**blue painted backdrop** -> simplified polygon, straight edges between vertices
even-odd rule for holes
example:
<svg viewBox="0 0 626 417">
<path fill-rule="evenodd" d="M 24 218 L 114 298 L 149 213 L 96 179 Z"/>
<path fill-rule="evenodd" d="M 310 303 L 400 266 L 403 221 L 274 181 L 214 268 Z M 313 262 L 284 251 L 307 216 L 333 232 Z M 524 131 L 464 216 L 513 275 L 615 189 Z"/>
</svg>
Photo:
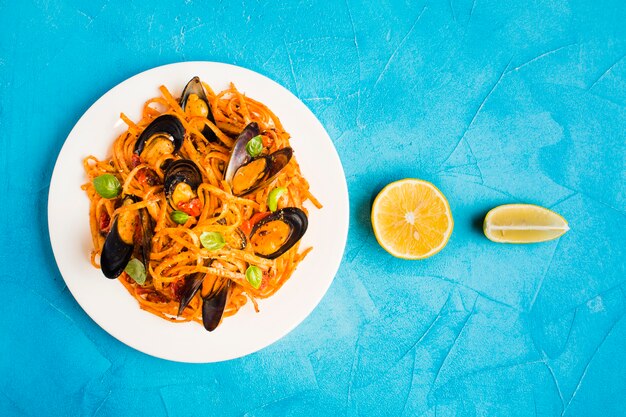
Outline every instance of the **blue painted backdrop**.
<svg viewBox="0 0 626 417">
<path fill-rule="evenodd" d="M 626 6 L 623 1 L 539 0 L 522 2 L 497 0 L 285 2 L 204 2 L 196 0 L 157 2 L 43 0 L 0 5 L 0 194 L 0 280 L 4 295 L 0 304 L 0 415 L 115 415 L 188 416 L 193 415 L 262 416 L 285 415 L 566 416 L 619 416 L 626 405 L 626 139 Z M 325 299 L 308 319 L 284 339 L 257 354 L 222 364 L 185 365 L 152 358 L 126 347 L 96 326 L 74 301 L 56 267 L 47 236 L 46 200 L 53 164 L 67 134 L 86 108 L 107 90 L 133 74 L 158 65 L 185 60 L 217 60 L 251 68 L 285 85 L 307 104 L 327 128 L 343 161 L 350 191 L 351 227 L 343 264 Z M 369 221 L 371 199 L 388 181 L 414 176 L 432 181 L 448 196 L 457 225 L 445 251 L 424 262 L 394 260 L 376 244 Z M 528 202 L 550 207 L 568 219 L 572 230 L 559 240 L 527 247 L 490 244 L 479 229 L 488 208 L 509 202 Z"/>
</svg>

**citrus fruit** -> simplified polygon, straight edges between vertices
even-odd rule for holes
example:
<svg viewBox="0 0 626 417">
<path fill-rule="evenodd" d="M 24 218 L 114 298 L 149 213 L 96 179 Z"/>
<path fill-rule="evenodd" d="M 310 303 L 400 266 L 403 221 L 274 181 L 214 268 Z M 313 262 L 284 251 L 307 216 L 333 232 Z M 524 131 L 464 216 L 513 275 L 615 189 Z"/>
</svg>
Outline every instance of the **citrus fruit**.
<svg viewBox="0 0 626 417">
<path fill-rule="evenodd" d="M 447 199 L 432 183 L 418 179 L 404 179 L 388 184 L 377 196 L 373 204 L 371 215 L 371 220 L 375 236 L 382 247 L 393 256 L 405 259 L 423 259 L 431 256 L 440 251 L 446 244 L 453 230 L 453 219 Z"/>
<path fill-rule="evenodd" d="M 484 220 L 483 229 L 485 236 L 494 242 L 509 243 L 533 243 L 546 241 L 558 238 L 569 230 L 568 222 L 560 215 L 544 207 L 528 204 L 508 204 L 499 206 L 489 211 Z"/>
</svg>

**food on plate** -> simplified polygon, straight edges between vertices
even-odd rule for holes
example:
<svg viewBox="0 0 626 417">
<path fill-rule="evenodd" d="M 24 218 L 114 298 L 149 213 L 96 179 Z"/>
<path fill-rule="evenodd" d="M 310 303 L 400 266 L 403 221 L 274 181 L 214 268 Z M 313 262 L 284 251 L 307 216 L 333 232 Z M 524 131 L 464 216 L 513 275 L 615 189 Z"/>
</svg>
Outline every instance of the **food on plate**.
<svg viewBox="0 0 626 417">
<path fill-rule="evenodd" d="M 297 266 L 312 248 L 300 249 L 300 241 L 308 226 L 307 200 L 318 209 L 322 206 L 309 191 L 309 184 L 300 171 L 287 133 L 276 115 L 263 104 L 242 94 L 233 85 L 218 94 L 195 76 L 176 99 L 164 85 L 160 87 L 161 96 L 149 99 L 144 105 L 141 120 L 134 122 L 125 115 L 120 116 L 129 128 L 113 141 L 111 157 L 101 160 L 91 155 L 84 159 L 84 167 L 89 180 L 83 187 L 90 200 L 90 227 L 93 240 L 92 265 L 100 268 L 107 278 L 118 279 L 144 310 L 174 322 L 200 321 L 208 331 L 213 331 L 223 318 L 234 314 L 250 300 L 258 312 L 257 299 L 271 296 L 287 281 Z"/>
</svg>

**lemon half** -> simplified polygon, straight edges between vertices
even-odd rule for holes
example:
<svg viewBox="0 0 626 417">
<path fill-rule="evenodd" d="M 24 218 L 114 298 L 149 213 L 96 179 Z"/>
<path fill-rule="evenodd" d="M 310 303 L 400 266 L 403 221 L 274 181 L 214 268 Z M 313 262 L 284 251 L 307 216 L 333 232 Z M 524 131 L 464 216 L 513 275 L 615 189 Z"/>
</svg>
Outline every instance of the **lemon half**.
<svg viewBox="0 0 626 417">
<path fill-rule="evenodd" d="M 388 252 L 395 257 L 412 260 L 430 257 L 443 249 L 448 241 L 453 229 L 453 220 L 448 201 L 438 188 L 429 182 L 417 179 L 404 179 L 388 184 L 377 196 L 373 204 L 371 215 L 371 220 L 375 236 L 380 245 Z"/>
</svg>

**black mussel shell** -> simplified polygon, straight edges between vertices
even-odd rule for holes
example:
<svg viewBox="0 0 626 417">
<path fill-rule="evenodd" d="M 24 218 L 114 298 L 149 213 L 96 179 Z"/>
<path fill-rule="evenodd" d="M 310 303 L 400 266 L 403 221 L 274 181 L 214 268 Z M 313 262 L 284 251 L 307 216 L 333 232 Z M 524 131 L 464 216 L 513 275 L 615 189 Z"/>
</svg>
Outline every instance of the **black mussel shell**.
<svg viewBox="0 0 626 417">
<path fill-rule="evenodd" d="M 308 225 L 308 219 L 306 215 L 301 209 L 293 207 L 288 207 L 279 210 L 264 218 L 255 224 L 250 233 L 249 241 L 254 247 L 255 235 L 263 225 L 276 220 L 286 223 L 289 227 L 290 233 L 282 246 L 274 252 L 270 254 L 260 254 L 255 252 L 256 255 L 267 259 L 274 259 L 282 255 L 297 243 L 306 232 Z"/>
<path fill-rule="evenodd" d="M 254 183 L 249 187 L 243 190 L 235 191 L 233 186 L 232 191 L 235 196 L 242 196 L 250 193 L 264 186 L 272 181 L 289 162 L 293 154 L 292 148 L 286 147 L 279 150 L 269 155 L 254 159 L 239 167 L 235 174 L 242 168 L 258 159 L 263 158 L 266 160 L 265 171 L 263 175 Z M 233 185 L 231 180 L 231 187 Z"/>
<path fill-rule="evenodd" d="M 246 146 L 250 140 L 260 134 L 260 130 L 258 124 L 255 122 L 250 122 L 243 130 L 238 137 L 233 146 L 225 174 L 224 179 L 232 186 L 232 179 L 237 169 L 251 160 L 251 158 L 246 150 Z"/>
<path fill-rule="evenodd" d="M 237 233 L 239 241 L 239 245 L 238 249 L 243 250 L 246 248 L 247 244 L 247 238 L 244 232 L 239 228 L 238 228 L 234 231 Z"/>
<path fill-rule="evenodd" d="M 156 134 L 161 133 L 169 134 L 174 145 L 174 149 L 173 153 L 175 153 L 179 150 L 183 143 L 185 131 L 184 127 L 178 118 L 172 115 L 167 114 L 158 117 L 149 124 L 140 135 L 135 144 L 134 153 L 140 155 L 147 141 Z"/>
<path fill-rule="evenodd" d="M 187 84 L 182 93 L 180 100 L 180 105 L 184 112 L 188 98 L 192 94 L 196 94 L 200 99 L 204 101 L 207 106 L 208 111 L 207 118 L 210 121 L 215 125 L 215 120 L 211 110 L 211 107 L 201 82 L 198 76 L 194 76 Z M 218 139 L 214 132 L 206 125 L 201 132 L 209 142 L 217 142 Z"/>
<path fill-rule="evenodd" d="M 213 285 L 213 289 L 210 294 L 203 298 L 202 313 L 203 324 L 206 330 L 210 332 L 216 329 L 220 322 L 228 299 L 230 288 L 231 280 L 215 277 L 215 282 Z"/>
<path fill-rule="evenodd" d="M 243 250 L 247 247 L 247 237 L 243 231 L 239 228 L 236 228 L 235 231 L 237 237 L 228 240 L 228 243 L 231 247 L 236 248 Z M 217 224 L 221 225 L 225 225 L 227 224 L 226 220 L 224 218 L 217 220 Z"/>
<path fill-rule="evenodd" d="M 148 265 L 149 265 L 151 249 L 152 242 L 152 238 L 154 234 L 154 222 L 147 209 L 144 208 L 139 210 L 140 222 L 142 230 L 141 260 L 148 271 Z"/>
<path fill-rule="evenodd" d="M 201 287 L 205 276 L 205 274 L 201 273 L 197 273 L 195 274 L 186 276 L 181 295 L 180 303 L 177 315 L 181 316 L 184 310 L 191 301 L 195 295 Z"/>
<path fill-rule="evenodd" d="M 147 267 L 150 259 L 151 247 L 151 243 L 154 228 L 153 221 L 146 209 L 139 209 L 138 213 L 142 239 L 138 246 L 136 241 L 131 244 L 124 242 L 119 232 L 119 216 L 115 219 L 105 240 L 101 254 L 100 264 L 104 275 L 108 278 L 113 279 L 118 277 L 125 269 L 133 254 Z M 138 197 L 133 195 L 129 195 L 124 198 L 124 202 L 138 202 L 142 200 Z"/>
<path fill-rule="evenodd" d="M 124 271 L 133 253 L 134 245 L 123 241 L 119 234 L 117 226 L 117 217 L 113 223 L 110 231 L 105 240 L 101 254 L 100 263 L 103 274 L 110 279 L 115 279 Z"/>
<path fill-rule="evenodd" d="M 182 182 L 186 183 L 195 191 L 202 182 L 202 176 L 200 170 L 192 160 L 182 159 L 171 162 L 167 167 L 167 169 L 164 175 L 164 189 L 166 197 L 171 206 L 176 210 L 178 209 L 171 200 L 174 191 L 177 185 Z"/>
</svg>

